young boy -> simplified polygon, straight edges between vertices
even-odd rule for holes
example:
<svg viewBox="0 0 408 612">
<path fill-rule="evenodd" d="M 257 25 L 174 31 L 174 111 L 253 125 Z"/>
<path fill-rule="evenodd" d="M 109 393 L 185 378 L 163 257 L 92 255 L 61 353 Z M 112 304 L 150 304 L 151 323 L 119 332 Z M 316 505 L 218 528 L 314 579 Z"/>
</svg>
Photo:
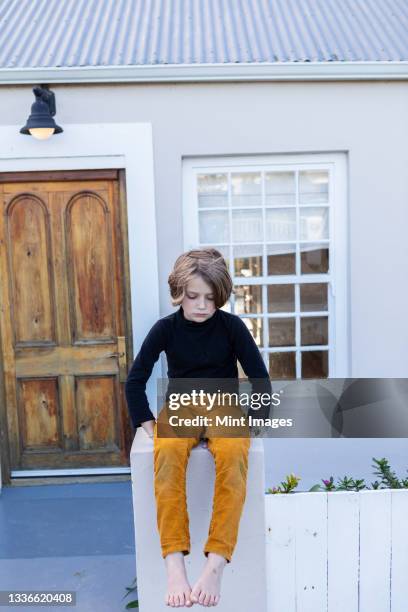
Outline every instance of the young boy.
<svg viewBox="0 0 408 612">
<path fill-rule="evenodd" d="M 170 607 L 191 606 L 196 603 L 206 606 L 215 606 L 219 603 L 221 580 L 224 566 L 229 563 L 236 543 L 240 519 L 246 495 L 246 483 L 250 437 L 217 437 L 210 434 L 204 444 L 213 455 L 216 470 L 212 518 L 204 551 L 206 562 L 200 576 L 192 588 L 189 584 L 183 559 L 190 551 L 189 526 L 186 497 L 186 469 L 191 449 L 200 443 L 200 437 L 161 437 L 157 435 L 157 424 L 149 407 L 145 391 L 146 383 L 161 352 L 165 351 L 168 363 L 168 378 L 213 378 L 238 379 L 237 358 L 248 378 L 266 380 L 266 388 L 270 390 L 268 372 L 255 342 L 243 321 L 237 316 L 221 310 L 233 291 L 233 284 L 225 262 L 220 252 L 213 248 L 190 250 L 178 257 L 168 280 L 173 306 L 180 306 L 177 311 L 158 320 L 150 330 L 144 341 L 128 375 L 125 388 L 129 411 L 135 428 L 141 426 L 154 442 L 154 481 L 158 527 L 163 557 L 166 565 L 168 585 L 165 601 Z"/>
</svg>

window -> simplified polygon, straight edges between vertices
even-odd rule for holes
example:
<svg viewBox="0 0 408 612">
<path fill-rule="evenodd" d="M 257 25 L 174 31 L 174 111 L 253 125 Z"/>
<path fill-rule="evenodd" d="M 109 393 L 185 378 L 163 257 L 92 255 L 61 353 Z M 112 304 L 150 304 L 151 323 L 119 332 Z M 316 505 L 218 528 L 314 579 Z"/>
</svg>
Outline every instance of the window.
<svg viewBox="0 0 408 612">
<path fill-rule="evenodd" d="M 346 328 L 346 253 L 345 156 L 341 154 L 238 158 L 185 159 L 183 170 L 184 187 L 183 198 L 185 249 L 211 245 L 219 249 L 227 261 L 236 292 L 223 308 L 240 316 L 251 332 L 262 354 L 272 379 L 344 377 L 347 371 Z"/>
</svg>

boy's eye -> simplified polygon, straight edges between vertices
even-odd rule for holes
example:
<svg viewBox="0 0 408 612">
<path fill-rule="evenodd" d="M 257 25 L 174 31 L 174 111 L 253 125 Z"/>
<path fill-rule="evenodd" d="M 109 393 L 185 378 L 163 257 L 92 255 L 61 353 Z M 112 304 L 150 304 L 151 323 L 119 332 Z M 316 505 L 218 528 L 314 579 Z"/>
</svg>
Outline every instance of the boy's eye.
<svg viewBox="0 0 408 612">
<path fill-rule="evenodd" d="M 187 296 L 189 299 L 193 299 L 197 298 L 197 295 L 191 295 L 187 294 Z M 211 301 L 215 300 L 213 296 L 209 297 L 207 295 L 207 299 Z"/>
</svg>

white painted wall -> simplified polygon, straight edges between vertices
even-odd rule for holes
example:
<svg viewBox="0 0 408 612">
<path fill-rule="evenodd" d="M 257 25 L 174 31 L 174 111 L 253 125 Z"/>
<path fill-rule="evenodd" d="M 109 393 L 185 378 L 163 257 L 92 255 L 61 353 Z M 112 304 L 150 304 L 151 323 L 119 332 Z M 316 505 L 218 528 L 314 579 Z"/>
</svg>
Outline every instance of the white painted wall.
<svg viewBox="0 0 408 612">
<path fill-rule="evenodd" d="M 227 83 L 193 84 L 56 85 L 57 121 L 68 132 L 70 123 L 151 122 L 153 130 L 155 196 L 157 228 L 160 306 L 161 317 L 172 311 L 167 289 L 167 277 L 175 259 L 183 249 L 182 214 L 182 157 L 194 155 L 239 155 L 307 152 L 344 151 L 348 153 L 349 261 L 350 375 L 354 377 L 408 377 L 408 371 L 408 287 L 407 282 L 408 244 L 406 237 L 408 222 L 408 182 L 406 178 L 408 163 L 408 82 L 388 82 Z M 357 477 L 371 462 L 371 456 L 385 455 L 405 474 L 408 463 L 408 448 L 404 440 L 322 440 L 267 441 L 266 461 L 270 471 L 268 486 L 277 483 L 294 463 L 313 479 L 323 477 L 322 466 L 326 462 L 343 477 L 345 457 L 354 468 Z M 7 124 L 16 124 L 16 130 L 25 123 L 33 98 L 31 87 L 0 87 L 0 119 Z"/>
</svg>

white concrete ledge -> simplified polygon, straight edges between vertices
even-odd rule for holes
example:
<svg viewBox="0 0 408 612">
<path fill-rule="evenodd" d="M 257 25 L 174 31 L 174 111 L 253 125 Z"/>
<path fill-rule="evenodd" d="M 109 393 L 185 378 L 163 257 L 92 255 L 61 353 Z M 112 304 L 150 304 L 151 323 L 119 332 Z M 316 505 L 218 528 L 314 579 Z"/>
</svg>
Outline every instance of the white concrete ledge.
<svg viewBox="0 0 408 612">
<path fill-rule="evenodd" d="M 220 602 L 217 607 L 218 612 L 247 612 L 251 610 L 266 612 L 265 525 L 264 449 L 262 440 L 252 439 L 249 456 L 247 495 L 241 520 L 237 544 L 231 562 L 225 568 Z M 139 603 L 140 612 L 162 612 L 170 610 L 164 603 L 166 580 L 165 566 L 162 557 L 156 519 L 153 474 L 153 442 L 142 429 L 138 427 L 131 451 L 131 468 L 136 544 L 136 557 Z M 210 451 L 199 446 L 192 449 L 187 472 L 187 500 L 190 523 L 191 553 L 185 557 L 187 572 L 191 585 L 197 579 L 205 561 L 203 549 L 208 533 L 211 516 L 214 485 L 214 462 Z"/>
</svg>

